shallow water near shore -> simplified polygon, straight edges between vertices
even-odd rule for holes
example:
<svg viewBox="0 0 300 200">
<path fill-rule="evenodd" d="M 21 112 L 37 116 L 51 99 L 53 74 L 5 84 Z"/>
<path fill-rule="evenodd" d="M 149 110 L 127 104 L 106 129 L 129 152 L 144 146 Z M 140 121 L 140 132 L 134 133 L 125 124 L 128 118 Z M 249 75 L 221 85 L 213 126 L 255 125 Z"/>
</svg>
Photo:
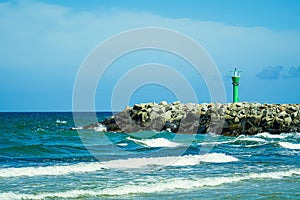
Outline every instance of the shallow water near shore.
<svg viewBox="0 0 300 200">
<path fill-rule="evenodd" d="M 164 198 L 181 199 L 300 199 L 300 133 L 283 133 L 279 135 L 272 135 L 268 133 L 262 133 L 252 136 L 227 137 L 210 134 L 193 135 L 151 131 L 129 134 L 109 132 L 105 133 L 92 130 L 68 130 L 74 126 L 72 113 L 0 113 L 0 199 L 139 199 L 143 198 L 152 199 Z M 112 113 L 97 113 L 98 119 L 103 119 Z M 82 116 L 82 121 L 87 119 L 86 114 Z"/>
</svg>

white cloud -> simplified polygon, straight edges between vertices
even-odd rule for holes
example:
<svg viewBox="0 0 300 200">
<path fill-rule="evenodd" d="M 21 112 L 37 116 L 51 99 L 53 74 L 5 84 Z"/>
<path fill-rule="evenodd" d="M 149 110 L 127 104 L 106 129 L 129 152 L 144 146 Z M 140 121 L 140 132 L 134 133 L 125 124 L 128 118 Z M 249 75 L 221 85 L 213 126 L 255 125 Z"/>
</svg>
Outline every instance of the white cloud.
<svg viewBox="0 0 300 200">
<path fill-rule="evenodd" d="M 267 66 L 300 66 L 300 32 L 285 32 L 275 31 L 261 27 L 242 27 L 208 21 L 199 21 L 191 19 L 173 19 L 152 14 L 127 10 L 106 10 L 101 9 L 90 11 L 75 11 L 67 7 L 32 1 L 18 1 L 11 3 L 0 3 L 0 69 L 12 68 L 20 72 L 31 72 L 43 67 L 43 73 L 55 70 L 59 70 L 67 76 L 70 71 L 73 77 L 83 60 L 96 45 L 112 35 L 130 29 L 151 26 L 173 29 L 184 33 L 193 38 L 206 48 L 224 76 L 235 66 L 241 66 L 244 74 L 251 80 L 256 79 L 256 74 L 263 68 Z"/>
<path fill-rule="evenodd" d="M 300 49 L 300 33 L 278 32 L 273 31 L 260 27 L 240 27 L 227 25 L 214 22 L 197 21 L 190 19 L 171 19 L 147 13 L 140 13 L 128 11 L 110 11 L 104 12 L 103 10 L 87 12 L 75 12 L 65 7 L 32 1 L 19 1 L 16 3 L 4 3 L 0 4 L 0 9 L 1 17 L 0 21 L 1 39 L 2 48 L 0 48 L 0 53 L 2 63 L 14 66 L 47 66 L 78 65 L 91 49 L 99 43 L 111 35 L 128 29 L 149 26 L 155 26 L 169 28 L 177 30 L 187 34 L 195 39 L 207 49 L 219 65 L 224 66 L 231 65 L 262 66 L 271 65 L 284 64 L 293 65 L 300 63 L 299 57 Z"/>
</svg>

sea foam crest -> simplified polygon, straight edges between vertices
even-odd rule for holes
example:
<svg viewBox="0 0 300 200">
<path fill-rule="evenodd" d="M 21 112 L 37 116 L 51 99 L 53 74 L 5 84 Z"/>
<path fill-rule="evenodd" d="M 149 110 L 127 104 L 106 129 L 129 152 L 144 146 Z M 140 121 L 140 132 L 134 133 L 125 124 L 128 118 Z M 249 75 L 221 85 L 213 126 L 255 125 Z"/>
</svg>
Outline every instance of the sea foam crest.
<svg viewBox="0 0 300 200">
<path fill-rule="evenodd" d="M 225 141 L 219 141 L 203 142 L 199 143 L 199 145 L 214 145 L 227 144 L 231 144 L 242 141 L 247 142 L 261 143 L 265 143 L 269 142 L 261 138 L 252 137 L 248 137 L 244 135 L 240 135 L 240 136 L 234 139 Z"/>
<path fill-rule="evenodd" d="M 258 142 L 268 142 L 265 140 L 260 138 L 250 137 L 246 137 L 244 138 L 239 138 L 239 141 L 243 141 Z"/>
<path fill-rule="evenodd" d="M 95 162 L 93 163 L 83 163 L 71 165 L 61 165 L 55 166 L 35 167 L 30 167 L 12 168 L 8 168 L 0 169 L 0 177 L 10 177 L 27 176 L 31 177 L 36 176 L 49 176 L 64 175 L 72 173 L 81 173 L 92 172 L 100 170 L 106 167 L 103 164 Z"/>
<path fill-rule="evenodd" d="M 105 165 L 109 167 L 110 168 L 140 168 L 148 166 L 188 166 L 197 165 L 201 163 L 202 162 L 219 163 L 232 162 L 238 161 L 238 159 L 232 156 L 230 156 L 220 153 L 210 153 L 208 154 L 200 155 L 196 155 L 174 156 L 161 157 L 139 158 L 132 158 L 125 160 L 114 160 L 103 163 Z"/>
<path fill-rule="evenodd" d="M 128 144 L 126 143 L 117 143 L 116 145 L 123 147 L 128 146 Z"/>
<path fill-rule="evenodd" d="M 144 146 L 156 148 L 154 147 L 176 147 L 183 146 L 183 144 L 178 143 L 170 141 L 164 138 L 160 138 L 146 139 L 136 139 L 131 137 L 127 137 L 127 139 L 134 142 L 138 144 L 140 144 Z"/>
<path fill-rule="evenodd" d="M 56 122 L 56 123 L 61 124 L 67 124 L 67 121 L 63 120 L 61 120 L 57 119 Z"/>
<path fill-rule="evenodd" d="M 279 145 L 282 147 L 289 149 L 300 149 L 300 144 L 296 144 L 288 142 L 279 142 Z"/>
<path fill-rule="evenodd" d="M 292 138 L 296 139 L 300 138 L 300 133 L 296 132 L 286 133 L 282 133 L 278 135 L 274 134 L 271 134 L 267 132 L 262 132 L 264 133 L 259 133 L 254 136 L 259 137 L 274 139 L 281 139 Z"/>
<path fill-rule="evenodd" d="M 94 127 L 94 130 L 100 132 L 106 132 L 107 131 L 107 127 L 102 124 L 97 125 L 99 126 Z"/>
<path fill-rule="evenodd" d="M 0 169 L 0 177 L 7 177 L 30 176 L 45 176 L 60 175 L 64 175 L 72 173 L 87 173 L 109 168 L 117 169 L 121 169 L 140 168 L 150 166 L 188 166 L 197 165 L 201 163 L 201 162 L 216 163 L 234 162 L 239 160 L 237 158 L 220 153 L 208 153 L 210 154 L 198 155 L 172 156 L 162 157 L 136 158 L 132 158 L 120 160 L 114 160 L 103 162 L 99 162 L 83 163 L 72 165 L 51 166 L 41 167 L 30 167 L 14 168 L 10 168 Z"/>
<path fill-rule="evenodd" d="M 208 186 L 212 187 L 217 186 L 224 184 L 228 184 L 241 181 L 253 179 L 282 179 L 283 177 L 287 177 L 295 175 L 300 175 L 300 169 L 289 169 L 291 170 L 284 171 L 272 172 L 254 173 L 238 175 L 227 177 L 215 177 L 199 178 L 191 180 L 191 179 L 178 178 L 168 179 L 159 179 L 159 181 L 154 183 L 144 183 L 120 186 L 115 188 L 108 188 L 101 190 L 70 190 L 62 192 L 51 193 L 29 194 L 24 194 L 9 192 L 4 193 L 0 193 L 0 199 L 33 199 L 56 198 L 79 198 L 85 196 L 117 196 L 135 194 L 155 193 L 168 191 L 181 190 L 191 190 Z"/>
<path fill-rule="evenodd" d="M 176 178 L 168 180 L 162 180 L 158 183 L 148 184 L 134 185 L 130 185 L 122 186 L 118 188 L 110 189 L 112 188 L 105 189 L 101 191 L 102 195 L 123 195 L 143 193 L 154 193 L 168 191 L 172 191 L 176 189 L 180 189 L 189 190 L 200 188 L 207 186 L 216 186 L 245 180 L 254 179 L 279 179 L 290 176 L 295 175 L 300 175 L 300 169 L 291 169 L 293 170 L 275 172 L 253 173 L 242 175 L 233 176 L 227 177 L 216 177 L 198 178 L 193 180 L 189 179 L 180 178 Z"/>
<path fill-rule="evenodd" d="M 286 136 L 282 134 L 278 135 L 271 134 L 267 132 L 262 132 L 264 133 L 259 133 L 254 136 L 259 137 L 274 139 L 284 139 Z"/>
<path fill-rule="evenodd" d="M 290 138 L 288 137 L 298 139 L 300 138 L 300 133 L 296 132 L 292 132 L 294 133 L 281 133 L 280 135 L 284 136 L 286 138 Z"/>
</svg>

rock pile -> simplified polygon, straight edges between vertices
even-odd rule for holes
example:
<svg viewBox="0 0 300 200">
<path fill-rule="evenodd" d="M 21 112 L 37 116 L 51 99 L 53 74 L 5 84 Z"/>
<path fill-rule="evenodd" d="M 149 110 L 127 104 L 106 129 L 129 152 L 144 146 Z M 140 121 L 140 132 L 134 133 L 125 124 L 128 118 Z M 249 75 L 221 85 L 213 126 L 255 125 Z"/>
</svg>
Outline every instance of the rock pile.
<svg viewBox="0 0 300 200">
<path fill-rule="evenodd" d="M 191 104 L 193 103 L 183 104 L 176 102 L 169 104 L 164 101 L 158 104 L 154 103 L 136 104 L 132 107 L 127 107 L 121 112 L 109 119 L 102 122 L 106 127 L 108 131 L 120 131 L 129 133 L 138 131 L 153 130 L 159 131 L 164 130 L 169 130 L 173 132 L 184 133 L 204 133 L 211 132 L 219 134 L 236 136 L 242 134 L 252 135 L 261 132 L 269 132 L 273 134 L 278 134 L 282 132 L 300 131 L 300 104 L 271 104 L 249 103 L 244 102 L 238 103 L 226 103 L 228 104 L 213 103 Z"/>
</svg>

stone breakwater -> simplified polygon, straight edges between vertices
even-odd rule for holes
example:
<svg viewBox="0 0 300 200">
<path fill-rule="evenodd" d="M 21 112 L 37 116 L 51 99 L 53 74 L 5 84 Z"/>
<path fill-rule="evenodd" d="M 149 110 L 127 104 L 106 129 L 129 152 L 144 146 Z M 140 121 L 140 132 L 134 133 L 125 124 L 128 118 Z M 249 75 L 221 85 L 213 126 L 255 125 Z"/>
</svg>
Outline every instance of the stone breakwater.
<svg viewBox="0 0 300 200">
<path fill-rule="evenodd" d="M 183 104 L 176 102 L 169 104 L 165 101 L 158 104 L 154 103 L 136 104 L 132 107 L 127 106 L 123 111 L 100 123 L 105 126 L 108 131 L 119 131 L 128 133 L 140 131 L 154 130 L 157 131 L 167 130 L 180 133 L 205 133 L 209 132 L 226 135 L 235 136 L 243 134 L 251 135 L 263 132 L 269 132 L 272 134 L 278 134 L 282 132 L 300 132 L 300 104 L 272 104 L 250 103 L 245 102 L 220 104 L 221 103 Z M 92 125 L 85 127 L 94 127 Z"/>
</svg>

